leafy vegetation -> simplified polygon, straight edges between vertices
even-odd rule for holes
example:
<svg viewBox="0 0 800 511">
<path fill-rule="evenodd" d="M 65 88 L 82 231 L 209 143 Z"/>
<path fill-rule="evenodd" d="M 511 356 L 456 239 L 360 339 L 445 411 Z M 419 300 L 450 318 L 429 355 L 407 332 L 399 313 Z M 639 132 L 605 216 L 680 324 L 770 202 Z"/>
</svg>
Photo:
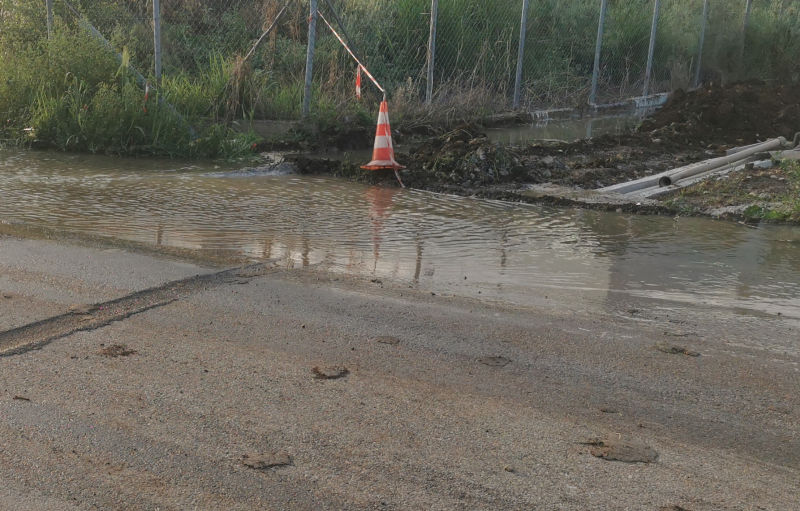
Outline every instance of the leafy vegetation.
<svg viewBox="0 0 800 511">
<path fill-rule="evenodd" d="M 716 179 L 704 181 L 681 190 L 676 196 L 665 202 L 685 214 L 691 214 L 711 208 L 732 208 L 741 212 L 741 216 L 749 220 L 773 222 L 800 222 L 800 161 L 783 161 L 775 168 L 763 170 L 744 170 Z"/>
<path fill-rule="evenodd" d="M 121 62 L 99 42 L 78 27 L 58 25 L 50 38 L 26 24 L 26 4 L 21 4 L 20 10 L 2 11 L 4 22 L 11 28 L 0 36 L 0 91 L 0 136 L 6 143 L 39 145 L 63 150 L 124 155 L 151 155 L 212 158 L 237 158 L 249 155 L 257 138 L 253 134 L 237 133 L 224 126 L 204 122 L 201 118 L 209 98 L 188 82 L 171 82 L 159 93 L 146 96 L 129 67 L 130 55 L 124 50 Z M 176 110 L 171 105 L 173 95 L 180 100 L 181 108 Z"/>
<path fill-rule="evenodd" d="M 48 41 L 42 3 L 32 0 L 0 0 L 0 74 L 1 138 L 19 142 L 35 140 L 67 150 L 100 151 L 121 154 L 164 154 L 190 156 L 237 156 L 254 138 L 208 125 L 237 118 L 299 119 L 302 101 L 307 31 L 307 2 L 291 2 L 283 20 L 248 63 L 242 57 L 285 2 L 280 0 L 162 0 L 164 76 L 159 95 L 181 115 L 150 97 L 146 112 L 141 88 L 103 45 L 92 39 L 62 1 L 56 0 L 56 28 Z M 423 106 L 430 0 L 331 0 L 343 18 L 354 47 L 391 93 L 394 120 L 406 125 L 451 124 L 507 107 L 514 77 L 520 8 L 520 0 L 440 0 L 434 106 Z M 593 64 L 599 2 L 592 0 L 538 0 L 531 3 L 524 68 L 526 106 L 545 107 L 585 104 Z M 703 60 L 704 78 L 717 82 L 756 76 L 787 81 L 800 79 L 800 3 L 796 0 L 777 0 L 754 7 L 742 60 L 741 45 L 742 6 L 735 2 L 712 2 Z M 610 0 L 602 56 L 601 94 L 608 100 L 640 92 L 649 38 L 652 0 Z M 343 118 L 372 123 L 379 96 L 367 81 L 365 102 L 353 101 L 354 64 L 320 21 L 315 66 L 313 115 L 324 125 Z M 654 68 L 654 90 L 666 90 L 690 85 L 696 63 L 703 0 L 663 1 Z M 74 5 L 146 76 L 154 69 L 150 3 L 136 0 L 71 0 Z M 335 24 L 325 1 L 320 0 L 320 10 Z M 187 124 L 195 126 L 199 136 L 191 137 Z"/>
</svg>

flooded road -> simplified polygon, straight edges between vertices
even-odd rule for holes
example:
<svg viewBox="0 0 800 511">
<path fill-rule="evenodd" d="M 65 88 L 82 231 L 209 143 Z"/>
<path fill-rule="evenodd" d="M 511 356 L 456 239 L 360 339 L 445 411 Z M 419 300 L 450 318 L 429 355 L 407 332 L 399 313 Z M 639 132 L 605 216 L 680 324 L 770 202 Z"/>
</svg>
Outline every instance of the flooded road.
<svg viewBox="0 0 800 511">
<path fill-rule="evenodd" d="M 80 155 L 0 151 L 0 223 L 89 235 L 98 235 L 150 245 L 186 249 L 209 255 L 256 260 L 278 259 L 284 267 L 318 266 L 329 271 L 398 281 L 427 290 L 527 306 L 559 302 L 566 309 L 606 311 L 610 300 L 632 304 L 653 300 L 665 309 L 695 304 L 721 306 L 747 315 L 780 314 L 786 319 L 800 320 L 800 229 L 774 226 L 753 228 L 731 223 L 699 219 L 636 216 L 571 209 L 559 209 L 439 195 L 419 191 L 372 187 L 327 178 L 228 172 L 234 169 L 168 161 L 128 160 Z"/>
<path fill-rule="evenodd" d="M 514 145 L 523 145 L 542 140 L 555 140 L 567 142 L 606 135 L 619 135 L 629 132 L 636 127 L 651 110 L 643 110 L 621 114 L 593 117 L 544 118 L 528 125 L 490 129 L 485 132 L 488 138 L 495 142 Z"/>
</svg>

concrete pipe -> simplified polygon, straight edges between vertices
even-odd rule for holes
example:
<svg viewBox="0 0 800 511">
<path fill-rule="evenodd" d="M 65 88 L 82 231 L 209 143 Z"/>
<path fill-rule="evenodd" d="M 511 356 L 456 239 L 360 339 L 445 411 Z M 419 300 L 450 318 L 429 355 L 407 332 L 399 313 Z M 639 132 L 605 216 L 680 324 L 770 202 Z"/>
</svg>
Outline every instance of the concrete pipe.
<svg viewBox="0 0 800 511">
<path fill-rule="evenodd" d="M 777 149 L 786 145 L 786 140 L 784 136 L 751 146 L 743 150 L 730 155 L 700 162 L 671 171 L 660 176 L 658 180 L 658 186 L 663 187 L 670 186 L 681 180 L 714 170 L 749 158 L 755 154 L 769 151 Z"/>
</svg>

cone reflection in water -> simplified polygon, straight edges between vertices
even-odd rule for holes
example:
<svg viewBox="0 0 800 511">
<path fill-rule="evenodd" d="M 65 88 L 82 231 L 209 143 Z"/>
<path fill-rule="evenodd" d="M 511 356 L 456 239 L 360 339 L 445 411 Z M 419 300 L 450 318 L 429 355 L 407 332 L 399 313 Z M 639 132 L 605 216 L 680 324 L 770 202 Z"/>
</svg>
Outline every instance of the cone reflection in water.
<svg viewBox="0 0 800 511">
<path fill-rule="evenodd" d="M 376 133 L 373 156 L 373 160 L 360 168 L 367 170 L 375 170 L 390 169 L 395 170 L 405 168 L 394 160 L 394 153 L 392 141 L 391 131 L 388 114 L 388 105 L 385 100 L 381 102 Z"/>
<path fill-rule="evenodd" d="M 369 216 L 372 223 L 373 238 L 372 236 L 374 261 L 373 272 L 377 269 L 380 253 L 380 247 L 385 220 L 388 218 L 393 202 L 393 196 L 399 192 L 396 188 L 376 187 L 370 187 L 365 193 L 367 201 L 369 204 Z"/>
</svg>

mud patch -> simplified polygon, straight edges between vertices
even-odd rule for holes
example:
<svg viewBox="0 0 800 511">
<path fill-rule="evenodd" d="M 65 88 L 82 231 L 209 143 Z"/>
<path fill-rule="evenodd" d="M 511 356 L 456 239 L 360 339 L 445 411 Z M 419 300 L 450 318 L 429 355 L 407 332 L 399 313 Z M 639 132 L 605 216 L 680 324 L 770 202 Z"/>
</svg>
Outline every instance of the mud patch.
<svg viewBox="0 0 800 511">
<path fill-rule="evenodd" d="M 262 274 L 267 272 L 271 264 L 260 263 L 206 275 L 200 275 L 167 283 L 163 285 L 135 293 L 91 307 L 91 312 L 87 310 L 76 313 L 70 312 L 0 333 L 0 357 L 16 355 L 40 348 L 55 340 L 63 338 L 77 332 L 94 330 L 152 309 L 162 307 L 191 294 L 216 286 L 229 284 L 231 279 L 239 272 L 244 271 Z"/>
<path fill-rule="evenodd" d="M 783 85 L 771 86 L 759 81 L 749 81 L 725 86 L 713 85 L 690 92 L 678 91 L 672 94 L 666 105 L 642 123 L 638 131 L 657 137 L 692 145 L 734 145 L 754 143 L 759 140 L 781 136 L 791 139 L 800 129 L 800 85 Z"/>
<path fill-rule="evenodd" d="M 388 345 L 395 346 L 400 344 L 400 339 L 396 337 L 390 336 L 382 336 L 378 337 L 372 338 L 372 342 Z"/>
<path fill-rule="evenodd" d="M 655 349 L 663 353 L 677 355 L 683 355 L 691 357 L 699 357 L 700 353 L 689 349 L 685 347 L 670 344 L 666 343 L 660 343 L 655 345 Z"/>
<path fill-rule="evenodd" d="M 591 447 L 589 451 L 591 455 L 609 461 L 618 461 L 628 463 L 654 463 L 658 458 L 658 454 L 655 450 L 643 443 L 636 441 L 610 438 L 608 439 L 592 438 L 581 444 Z"/>
<path fill-rule="evenodd" d="M 273 451 L 273 452 L 261 454 L 249 453 L 242 456 L 240 461 L 244 465 L 250 468 L 258 470 L 265 470 L 273 468 L 283 467 L 292 465 L 293 461 L 291 457 L 288 453 L 281 451 Z"/>
<path fill-rule="evenodd" d="M 315 379 L 324 380 L 331 380 L 340 379 L 346 377 L 351 372 L 346 367 L 340 366 L 316 366 L 311 369 Z"/>
<path fill-rule="evenodd" d="M 109 358 L 126 357 L 139 353 L 135 350 L 129 349 L 126 345 L 122 344 L 123 345 L 114 345 L 102 348 L 97 352 L 102 356 Z"/>
<path fill-rule="evenodd" d="M 511 359 L 501 356 L 488 356 L 486 357 L 482 357 L 478 359 L 478 363 L 492 367 L 504 367 L 511 363 Z"/>
</svg>

